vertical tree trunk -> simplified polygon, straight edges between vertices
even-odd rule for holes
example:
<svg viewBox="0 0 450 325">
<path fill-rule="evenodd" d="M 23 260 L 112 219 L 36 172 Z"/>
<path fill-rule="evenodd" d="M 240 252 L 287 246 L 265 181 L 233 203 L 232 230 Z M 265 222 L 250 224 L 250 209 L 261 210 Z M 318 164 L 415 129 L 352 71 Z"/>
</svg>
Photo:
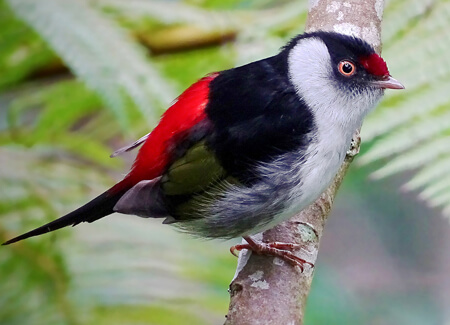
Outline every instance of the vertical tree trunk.
<svg viewBox="0 0 450 325">
<path fill-rule="evenodd" d="M 304 311 L 313 276 L 313 269 L 306 265 L 303 273 L 278 258 L 254 255 L 245 250 L 240 253 L 236 275 L 230 285 L 230 292 L 231 300 L 225 325 L 250 325 L 254 324 L 289 325 L 303 324 Z M 309 0 L 309 12 L 306 27 L 307 32 L 319 30 L 333 31 L 360 37 L 373 45 L 379 53 L 381 48 L 380 29 L 383 11 L 384 0 L 347 0 L 343 1 L 319 0 Z M 351 148 L 342 167 L 331 185 L 313 204 L 291 219 L 270 230 L 258 235 L 257 239 L 269 242 L 277 241 L 301 244 L 301 249 L 295 254 L 311 263 L 315 263 L 324 227 L 332 206 L 335 195 L 354 156 L 359 150 L 359 137 L 357 132 Z"/>
</svg>

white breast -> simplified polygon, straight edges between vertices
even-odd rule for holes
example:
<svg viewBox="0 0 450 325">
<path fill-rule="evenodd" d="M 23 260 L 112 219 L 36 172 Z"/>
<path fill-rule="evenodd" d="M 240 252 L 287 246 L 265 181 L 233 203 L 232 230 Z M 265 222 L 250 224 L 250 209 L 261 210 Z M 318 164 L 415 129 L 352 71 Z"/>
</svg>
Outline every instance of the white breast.
<svg viewBox="0 0 450 325">
<path fill-rule="evenodd" d="M 294 47 L 289 56 L 288 62 L 289 70 L 289 78 L 294 85 L 298 94 L 304 101 L 313 113 L 316 132 L 305 154 L 305 159 L 298 160 L 298 166 L 291 166 L 298 184 L 291 189 L 289 202 L 286 209 L 283 213 L 283 218 L 289 217 L 303 209 L 314 201 L 331 183 L 343 162 L 354 132 L 361 127 L 362 122 L 367 113 L 374 108 L 382 95 L 382 91 L 377 91 L 354 94 L 350 91 L 341 87 L 336 87 L 336 82 L 330 57 L 327 47 L 319 38 L 303 39 Z"/>
</svg>

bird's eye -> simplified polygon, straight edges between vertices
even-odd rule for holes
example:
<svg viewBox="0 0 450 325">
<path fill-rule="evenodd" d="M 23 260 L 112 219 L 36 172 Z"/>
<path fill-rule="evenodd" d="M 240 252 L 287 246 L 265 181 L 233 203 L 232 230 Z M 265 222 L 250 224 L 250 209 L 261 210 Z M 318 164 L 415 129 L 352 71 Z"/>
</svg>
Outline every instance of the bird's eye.
<svg viewBox="0 0 450 325">
<path fill-rule="evenodd" d="M 339 62 L 338 68 L 340 73 L 345 76 L 348 77 L 352 76 L 356 72 L 356 68 L 354 64 L 351 62 L 346 60 L 342 60 L 344 61 Z"/>
</svg>

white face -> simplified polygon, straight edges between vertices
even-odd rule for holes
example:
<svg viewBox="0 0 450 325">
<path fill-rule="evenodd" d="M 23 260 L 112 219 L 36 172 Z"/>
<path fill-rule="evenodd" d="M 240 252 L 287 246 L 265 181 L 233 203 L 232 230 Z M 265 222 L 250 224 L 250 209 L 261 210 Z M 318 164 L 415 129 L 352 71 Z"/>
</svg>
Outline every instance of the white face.
<svg viewBox="0 0 450 325">
<path fill-rule="evenodd" d="M 368 86 L 363 88 L 359 87 L 354 89 L 338 84 L 343 82 L 337 79 L 332 64 L 333 64 L 327 47 L 321 39 L 313 37 L 299 40 L 297 45 L 293 47 L 288 57 L 289 77 L 295 87 L 298 94 L 312 110 L 316 121 L 322 124 L 330 124 L 330 126 L 338 126 L 347 129 L 352 133 L 361 126 L 362 121 L 368 112 L 373 109 L 383 94 L 383 89 Z"/>
</svg>

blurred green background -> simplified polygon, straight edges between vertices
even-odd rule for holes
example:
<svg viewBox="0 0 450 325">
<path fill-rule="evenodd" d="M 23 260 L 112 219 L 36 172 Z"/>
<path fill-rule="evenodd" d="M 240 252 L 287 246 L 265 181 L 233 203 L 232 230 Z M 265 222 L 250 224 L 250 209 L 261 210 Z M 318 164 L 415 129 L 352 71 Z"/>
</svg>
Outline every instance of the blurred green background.
<svg viewBox="0 0 450 325">
<path fill-rule="evenodd" d="M 304 30 L 308 1 L 234 0 L 196 0 L 174 1 L 128 0 L 0 0 L 0 241 L 5 240 L 62 215 L 92 198 L 121 178 L 133 160 L 134 152 L 115 159 L 108 158 L 111 152 L 145 134 L 154 126 L 162 112 L 183 89 L 208 72 L 225 69 L 274 54 L 291 37 Z M 390 0 L 386 2 L 383 26 L 383 54 L 394 77 L 402 81 L 408 89 L 402 92 L 390 92 L 364 125 L 362 154 L 352 166 L 339 193 L 323 239 L 306 313 L 306 324 L 450 324 L 450 230 L 447 217 L 450 213 L 450 1 L 412 0 Z M 195 240 L 155 221 L 120 215 L 114 215 L 91 224 L 84 224 L 0 249 L 0 324 L 222 324 L 228 307 L 228 285 L 234 274 L 236 259 L 227 252 L 232 242 Z"/>
</svg>

